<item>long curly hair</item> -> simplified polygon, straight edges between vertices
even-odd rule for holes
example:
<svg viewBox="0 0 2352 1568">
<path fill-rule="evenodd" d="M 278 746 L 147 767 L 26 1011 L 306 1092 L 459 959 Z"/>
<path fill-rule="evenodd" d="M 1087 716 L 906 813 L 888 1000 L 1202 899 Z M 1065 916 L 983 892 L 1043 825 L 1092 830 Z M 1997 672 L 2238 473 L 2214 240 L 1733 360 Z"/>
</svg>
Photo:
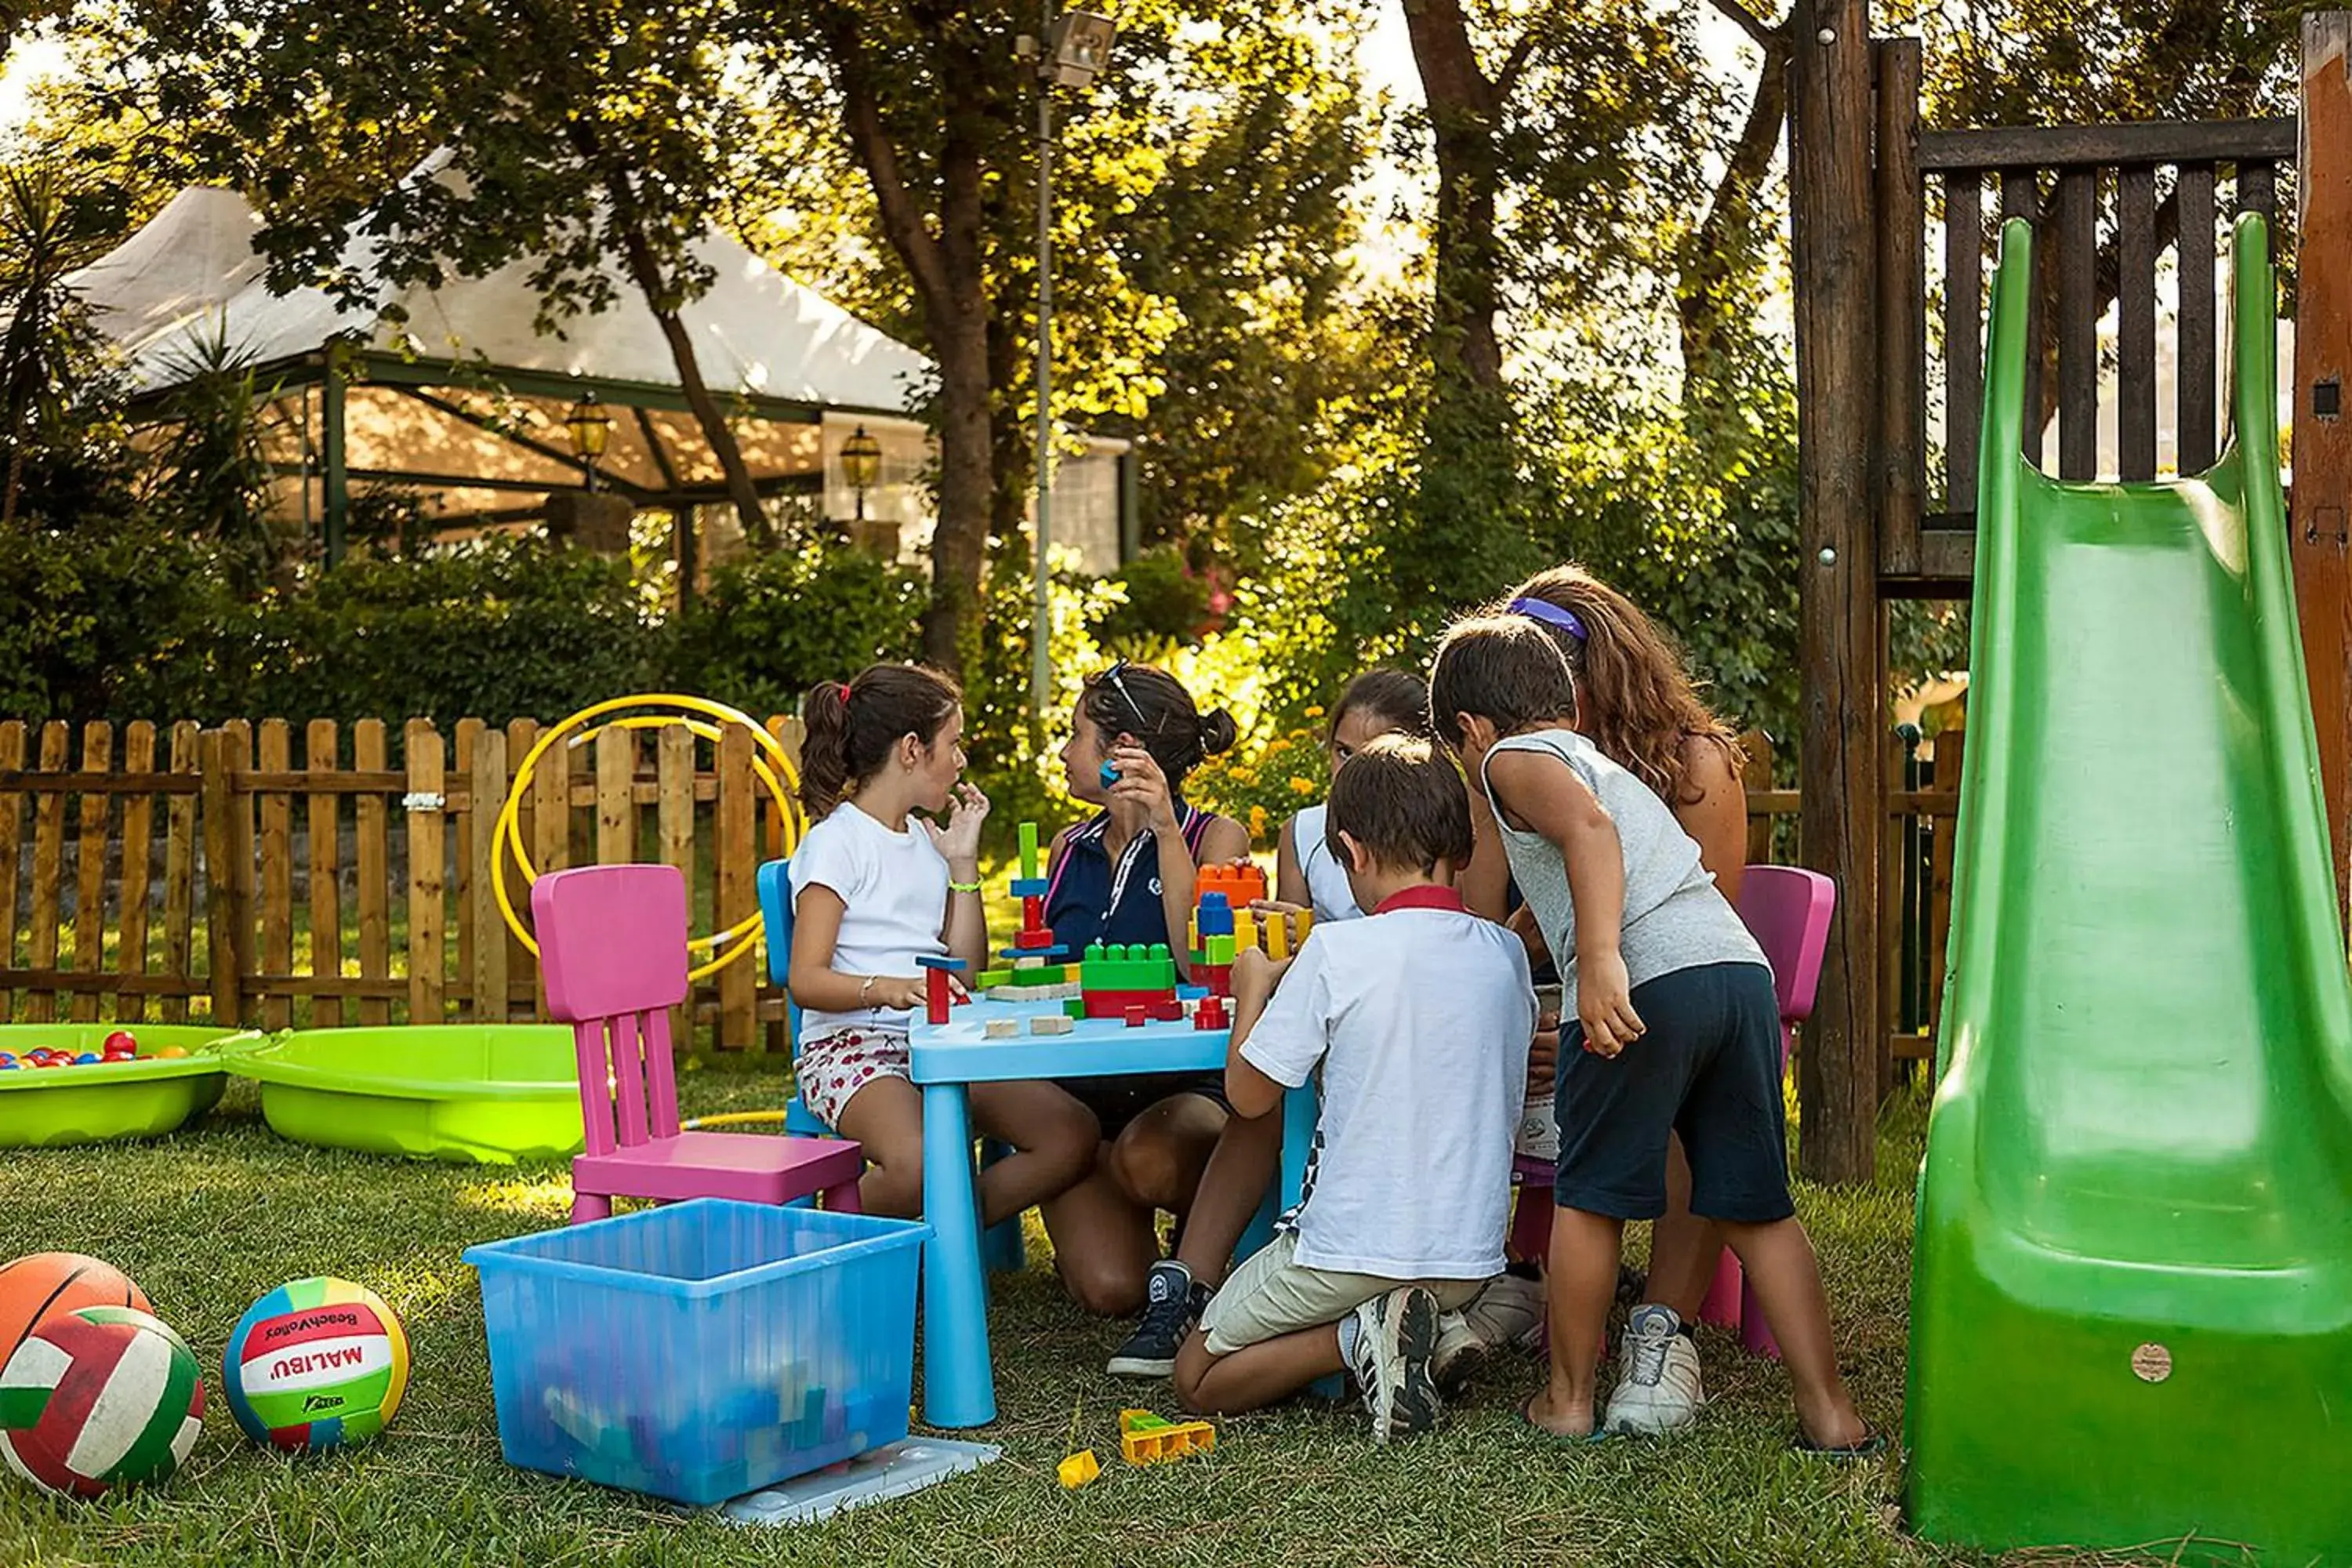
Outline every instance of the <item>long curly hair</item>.
<svg viewBox="0 0 2352 1568">
<path fill-rule="evenodd" d="M 1581 623 L 1585 636 L 1543 622 L 1567 656 L 1576 680 L 1577 726 L 1599 749 L 1647 784 L 1672 808 L 1693 803 L 1703 794 L 1688 779 L 1687 742 L 1694 739 L 1719 748 L 1736 775 L 1746 760 L 1734 730 L 1704 703 L 1675 645 L 1630 598 L 1572 563 L 1541 572 L 1513 589 L 1510 598 L 1535 598 L 1571 612 Z"/>
</svg>

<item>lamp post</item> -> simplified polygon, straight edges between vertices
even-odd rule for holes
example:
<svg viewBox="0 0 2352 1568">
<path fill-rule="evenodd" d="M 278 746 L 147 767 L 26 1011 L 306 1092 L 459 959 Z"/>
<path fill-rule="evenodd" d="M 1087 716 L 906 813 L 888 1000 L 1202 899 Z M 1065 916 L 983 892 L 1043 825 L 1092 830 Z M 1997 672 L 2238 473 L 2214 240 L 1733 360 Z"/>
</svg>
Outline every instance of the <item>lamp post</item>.
<svg viewBox="0 0 2352 1568">
<path fill-rule="evenodd" d="M 583 470 L 583 489 L 594 491 L 596 462 L 606 451 L 612 420 L 592 391 L 570 406 L 564 420 L 575 455 L 581 459 Z"/>
<path fill-rule="evenodd" d="M 1044 0 L 1045 43 L 1041 55 L 1035 40 L 1024 38 L 1017 47 L 1022 58 L 1039 54 L 1037 234 L 1038 279 L 1036 363 L 1036 447 L 1034 485 L 1032 712 L 1041 719 L 1049 700 L 1051 681 L 1049 571 L 1052 463 L 1052 248 L 1051 218 L 1053 153 L 1052 91 L 1055 86 L 1087 87 L 1106 66 L 1117 29 L 1107 17 L 1079 10 L 1053 15 L 1052 0 Z"/>
<path fill-rule="evenodd" d="M 879 442 L 860 424 L 843 444 L 840 458 L 844 479 L 856 491 L 856 521 L 861 525 L 866 521 L 865 505 L 866 490 L 878 483 L 881 468 L 882 451 Z"/>
</svg>

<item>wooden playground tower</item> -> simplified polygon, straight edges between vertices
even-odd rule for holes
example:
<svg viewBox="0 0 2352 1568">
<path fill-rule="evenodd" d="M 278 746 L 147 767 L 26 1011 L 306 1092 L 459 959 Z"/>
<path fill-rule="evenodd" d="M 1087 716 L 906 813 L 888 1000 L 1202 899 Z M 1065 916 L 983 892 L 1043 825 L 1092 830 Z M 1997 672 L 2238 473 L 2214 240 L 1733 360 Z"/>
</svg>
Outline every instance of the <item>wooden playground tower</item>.
<svg viewBox="0 0 2352 1568">
<path fill-rule="evenodd" d="M 1972 579 L 1983 298 L 1990 240 L 2000 218 L 2025 216 L 2038 227 L 2035 390 L 2043 422 L 2027 421 L 2029 450 L 2054 423 L 2058 475 L 2088 480 L 2099 466 L 2100 318 L 2115 307 L 2118 477 L 2139 480 L 2158 475 L 2157 282 L 2159 257 L 2172 249 L 2179 285 L 2173 472 L 2196 473 L 2213 460 L 2217 445 L 2215 263 L 2220 238 L 2236 211 L 2265 213 L 2298 281 L 2292 411 L 2292 545 L 2342 908 L 2352 820 L 2352 11 L 2305 18 L 2299 117 L 1940 132 L 1921 125 L 1919 40 L 1871 37 L 1869 0 L 1794 0 L 1790 163 L 1801 479 L 1801 841 L 1803 863 L 1835 878 L 1842 892 L 1818 1003 L 1799 1058 L 1802 1169 L 1817 1181 L 1864 1181 L 1874 1173 L 1875 1118 L 1893 1073 L 1884 946 L 1890 816 L 1909 804 L 1891 788 L 1886 612 L 1895 598 L 1967 598 Z M 1940 216 L 1943 349 L 1938 386 L 1929 385 L 1930 226 Z M 2277 174 L 2295 165 L 2296 211 L 2278 223 Z M 1931 468 L 1927 410 L 1939 392 L 1946 438 Z"/>
</svg>

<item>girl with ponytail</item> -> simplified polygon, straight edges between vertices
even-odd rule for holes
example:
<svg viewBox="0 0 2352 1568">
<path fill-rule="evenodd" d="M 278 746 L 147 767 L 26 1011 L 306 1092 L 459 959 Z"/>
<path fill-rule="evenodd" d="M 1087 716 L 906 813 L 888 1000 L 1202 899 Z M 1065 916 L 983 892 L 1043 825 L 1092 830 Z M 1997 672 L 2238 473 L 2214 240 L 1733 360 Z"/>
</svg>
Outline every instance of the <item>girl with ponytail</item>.
<svg viewBox="0 0 2352 1568">
<path fill-rule="evenodd" d="M 1058 942 L 1077 953 L 1090 943 L 1167 943 L 1182 971 L 1198 868 L 1247 857 L 1247 831 L 1232 819 L 1192 806 L 1183 798 L 1183 780 L 1204 758 L 1231 749 L 1236 726 L 1223 708 L 1202 714 L 1180 681 L 1160 669 L 1122 660 L 1085 682 L 1061 755 L 1068 793 L 1096 815 L 1060 834 L 1053 844 L 1045 915 Z M 1159 1209 L 1185 1214 L 1229 1113 L 1219 1073 L 1074 1079 L 1063 1085 L 1098 1116 L 1107 1140 L 1090 1177 L 1044 1208 L 1062 1278 L 1078 1303 L 1099 1314 L 1125 1315 L 1143 1305 L 1147 1277 L 1160 1256 L 1153 1215 Z"/>
<path fill-rule="evenodd" d="M 866 1212 L 911 1217 L 921 1209 L 921 1100 L 908 1079 L 908 1026 L 927 994 L 919 956 L 955 956 L 975 975 L 985 964 L 987 937 L 978 865 L 979 835 L 991 805 L 977 788 L 959 781 L 965 763 L 960 690 L 946 675 L 922 666 L 872 665 L 850 682 L 816 685 L 803 701 L 802 796 L 814 824 L 789 862 L 794 912 L 788 987 L 801 1016 L 794 1071 L 802 1099 L 826 1125 L 860 1142 L 869 1164 L 859 1194 Z M 1091 1168 L 1100 1134 L 1094 1116 L 1052 1083 L 1013 1082 L 972 1087 L 971 1107 L 979 1129 L 1016 1150 L 981 1174 L 981 1206 L 990 1224 L 1068 1189 Z"/>
</svg>

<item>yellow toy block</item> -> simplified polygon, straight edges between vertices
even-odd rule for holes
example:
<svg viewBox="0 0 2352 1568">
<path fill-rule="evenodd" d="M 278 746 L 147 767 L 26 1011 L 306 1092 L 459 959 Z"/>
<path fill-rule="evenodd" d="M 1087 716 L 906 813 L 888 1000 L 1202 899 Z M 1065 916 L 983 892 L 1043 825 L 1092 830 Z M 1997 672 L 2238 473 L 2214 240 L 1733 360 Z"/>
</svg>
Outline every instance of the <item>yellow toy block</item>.
<svg viewBox="0 0 2352 1568">
<path fill-rule="evenodd" d="M 1128 1409 L 1121 1412 L 1120 1420 L 1122 1458 L 1132 1466 L 1170 1461 L 1191 1453 L 1213 1451 L 1216 1440 L 1213 1425 L 1200 1421 L 1171 1424 L 1148 1410 Z"/>
<path fill-rule="evenodd" d="M 1069 1456 L 1057 1467 L 1057 1477 L 1064 1489 L 1075 1489 L 1093 1481 L 1100 1473 L 1100 1464 L 1093 1451 L 1089 1448 Z"/>
</svg>

